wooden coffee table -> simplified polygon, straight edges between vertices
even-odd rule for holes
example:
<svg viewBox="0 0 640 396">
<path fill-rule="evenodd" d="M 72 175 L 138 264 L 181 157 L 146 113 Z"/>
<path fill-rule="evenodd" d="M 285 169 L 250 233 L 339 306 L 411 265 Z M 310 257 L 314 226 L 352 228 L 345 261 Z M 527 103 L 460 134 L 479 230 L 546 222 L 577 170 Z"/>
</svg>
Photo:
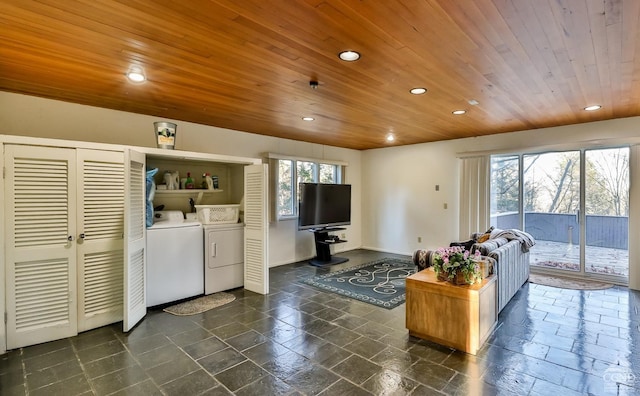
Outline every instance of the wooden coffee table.
<svg viewBox="0 0 640 396">
<path fill-rule="evenodd" d="M 482 346 L 494 328 L 497 322 L 497 289 L 496 276 L 492 275 L 473 285 L 456 286 L 446 281 L 439 281 L 431 267 L 408 277 L 406 281 L 406 325 L 410 335 L 425 339 L 475 355 Z"/>
</svg>

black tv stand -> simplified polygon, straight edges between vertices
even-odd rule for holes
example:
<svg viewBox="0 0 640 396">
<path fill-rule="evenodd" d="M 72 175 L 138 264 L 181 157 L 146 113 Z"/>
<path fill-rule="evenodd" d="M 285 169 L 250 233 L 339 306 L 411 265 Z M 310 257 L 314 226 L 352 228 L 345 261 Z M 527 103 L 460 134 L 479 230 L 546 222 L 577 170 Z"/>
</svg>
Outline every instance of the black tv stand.
<svg viewBox="0 0 640 396">
<path fill-rule="evenodd" d="M 314 234 L 316 252 L 316 256 L 308 262 L 315 266 L 325 266 L 343 263 L 349 260 L 348 258 L 333 256 L 331 256 L 330 245 L 347 242 L 346 240 L 342 240 L 335 236 L 329 235 L 330 232 L 345 230 L 345 228 L 321 228 L 317 229 L 310 229 Z"/>
</svg>

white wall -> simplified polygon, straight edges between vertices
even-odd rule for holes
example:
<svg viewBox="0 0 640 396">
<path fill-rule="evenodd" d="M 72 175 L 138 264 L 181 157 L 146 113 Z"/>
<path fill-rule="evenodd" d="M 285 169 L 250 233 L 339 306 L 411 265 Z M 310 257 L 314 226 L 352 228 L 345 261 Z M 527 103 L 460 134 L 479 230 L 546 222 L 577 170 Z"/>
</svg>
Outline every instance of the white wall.
<svg viewBox="0 0 640 396">
<path fill-rule="evenodd" d="M 457 162 L 455 155 L 455 146 L 446 142 L 433 143 L 372 150 L 363 152 L 363 199 L 362 203 L 363 223 L 363 247 L 403 254 L 409 254 L 419 247 L 438 247 L 449 241 L 451 235 L 457 234 L 458 193 Z M 418 237 L 422 237 L 422 243 L 417 242 Z M 446 202 L 448 209 L 443 209 Z"/>
<path fill-rule="evenodd" d="M 0 92 L 0 134 L 118 144 L 147 147 L 156 147 L 153 121 L 169 121 L 177 124 L 176 149 L 180 150 L 259 158 L 266 152 L 270 152 L 301 157 L 341 161 L 348 162 L 346 183 L 352 184 L 353 194 L 352 226 L 346 231 L 349 242 L 335 247 L 342 251 L 361 247 L 361 216 L 359 203 L 361 194 L 361 152 L 353 150 L 271 137 L 162 118 L 74 104 L 5 92 Z M 306 231 L 298 233 L 296 221 L 285 221 L 270 224 L 270 250 L 269 265 L 274 266 L 311 258 L 315 253 L 312 234 Z"/>
</svg>

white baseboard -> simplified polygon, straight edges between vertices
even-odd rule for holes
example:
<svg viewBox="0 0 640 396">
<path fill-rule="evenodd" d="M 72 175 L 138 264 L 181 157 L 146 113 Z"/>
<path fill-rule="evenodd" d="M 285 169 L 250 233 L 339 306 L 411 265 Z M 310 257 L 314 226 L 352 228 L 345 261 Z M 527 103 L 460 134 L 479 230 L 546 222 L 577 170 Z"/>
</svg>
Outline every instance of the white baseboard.
<svg viewBox="0 0 640 396">
<path fill-rule="evenodd" d="M 383 249 L 375 247 L 364 246 L 359 249 L 363 249 L 381 252 L 408 256 L 412 256 L 413 252 L 408 253 L 406 252 L 394 251 L 386 249 Z"/>
</svg>

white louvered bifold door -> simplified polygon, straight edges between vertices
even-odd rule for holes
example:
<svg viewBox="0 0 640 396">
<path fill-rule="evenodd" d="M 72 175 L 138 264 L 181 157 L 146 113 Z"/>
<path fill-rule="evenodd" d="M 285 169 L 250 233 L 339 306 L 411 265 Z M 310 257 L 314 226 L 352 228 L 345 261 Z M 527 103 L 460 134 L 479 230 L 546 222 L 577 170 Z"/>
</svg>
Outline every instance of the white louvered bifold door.
<svg viewBox="0 0 640 396">
<path fill-rule="evenodd" d="M 75 149 L 68 149 L 12 145 L 5 145 L 5 185 L 6 249 L 5 254 L 7 274 L 6 281 L 7 305 L 7 348 L 11 349 L 77 335 L 76 270 L 76 211 L 69 208 L 75 208 L 76 190 L 76 170 Z"/>
<path fill-rule="evenodd" d="M 99 327 L 123 320 L 123 302 L 124 246 L 123 242 L 124 224 L 124 197 L 125 191 L 124 152 L 116 152 L 78 149 L 77 153 L 78 175 L 78 206 L 77 249 L 78 271 L 78 332 Z"/>
<path fill-rule="evenodd" d="M 262 294 L 269 294 L 268 242 L 268 209 L 267 200 L 268 193 L 267 174 L 268 168 L 266 164 L 244 166 L 244 191 L 245 197 L 244 220 L 245 224 L 244 243 L 245 250 L 244 255 L 244 288 L 251 291 Z"/>
<path fill-rule="evenodd" d="M 125 176 L 125 245 L 124 258 L 125 262 L 124 269 L 124 296 L 123 331 L 128 331 L 136 325 L 146 314 L 146 300 L 145 279 L 146 273 L 145 230 L 145 182 L 146 178 L 144 154 L 127 149 L 125 153 Z"/>
</svg>

